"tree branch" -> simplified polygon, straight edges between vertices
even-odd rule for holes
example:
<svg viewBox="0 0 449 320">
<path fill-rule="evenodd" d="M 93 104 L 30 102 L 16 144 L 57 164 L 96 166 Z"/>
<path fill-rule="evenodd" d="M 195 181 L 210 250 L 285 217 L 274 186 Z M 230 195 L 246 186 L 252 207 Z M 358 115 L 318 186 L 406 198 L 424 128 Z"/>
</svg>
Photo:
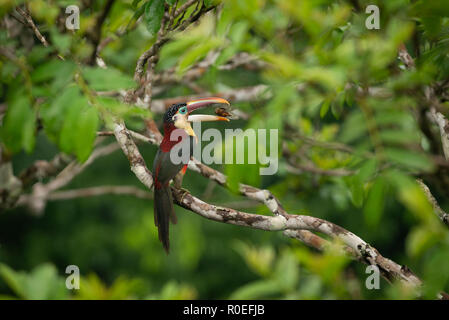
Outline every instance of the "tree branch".
<svg viewBox="0 0 449 320">
<path fill-rule="evenodd" d="M 443 114 L 437 111 L 435 107 L 431 107 L 430 110 L 430 114 L 433 121 L 438 127 L 440 132 L 441 140 L 444 156 L 446 160 L 449 160 L 449 121 L 445 118 Z"/>
<path fill-rule="evenodd" d="M 18 202 L 21 203 L 28 203 L 30 210 L 36 214 L 41 214 L 45 208 L 49 195 L 53 192 L 65 186 L 72 181 L 75 176 L 79 174 L 88 166 L 98 158 L 110 154 L 118 149 L 118 145 L 114 143 L 112 144 L 96 149 L 84 164 L 80 164 L 75 160 L 71 162 L 52 180 L 46 184 L 43 184 L 39 182 L 34 184 L 30 195 L 22 195 Z"/>
<path fill-rule="evenodd" d="M 132 186 L 99 186 L 95 187 L 91 187 L 85 188 L 60 191 L 50 193 L 47 197 L 47 201 L 66 200 L 78 198 L 87 197 L 99 196 L 108 194 L 119 195 L 127 195 L 132 196 L 143 199 L 153 199 L 153 194 L 149 192 L 143 191 L 142 189 Z M 23 196 L 19 201 L 18 205 L 30 205 L 30 201 L 34 199 L 30 196 Z"/>
<path fill-rule="evenodd" d="M 24 188 L 31 185 L 36 182 L 45 178 L 53 176 L 60 172 L 67 164 L 73 160 L 73 157 L 60 153 L 55 156 L 51 161 L 39 160 L 35 161 L 31 166 L 20 173 L 19 178 L 22 182 Z"/>
<path fill-rule="evenodd" d="M 92 54 L 90 58 L 90 64 L 94 64 L 99 58 L 101 62 L 103 60 L 98 56 L 99 51 L 99 47 L 101 38 L 102 27 L 115 1 L 116 0 L 107 0 L 107 1 L 101 13 L 98 17 L 96 21 L 96 23 L 90 36 L 92 41 L 93 46 L 93 50 Z"/>
<path fill-rule="evenodd" d="M 22 184 L 20 180 L 14 175 L 13 170 L 13 166 L 10 157 L 5 155 L 4 151 L 0 143 L 0 212 L 4 210 L 4 209 L 8 209 L 14 206 L 16 202 L 19 198 L 22 190 Z"/>
<path fill-rule="evenodd" d="M 239 189 L 241 194 L 265 204 L 275 216 L 266 216 L 242 212 L 234 209 L 211 205 L 191 195 L 188 191 L 172 187 L 173 196 L 176 203 L 184 208 L 208 219 L 220 222 L 269 231 L 284 231 L 285 235 L 309 242 L 310 245 L 316 248 L 321 248 L 326 242 L 318 236 L 314 235 L 311 231 L 323 233 L 335 239 L 339 239 L 353 251 L 356 257 L 369 264 L 377 266 L 388 280 L 398 280 L 415 288 L 420 288 L 421 280 L 406 267 L 397 264 L 391 260 L 384 257 L 374 248 L 354 234 L 330 222 L 315 217 L 299 215 L 291 215 L 287 213 L 276 198 L 267 190 L 262 190 L 249 186 L 241 184 Z M 130 163 L 131 169 L 142 183 L 150 188 L 154 185 L 152 176 L 132 139 L 130 134 L 123 123 L 117 123 L 114 131 L 117 139 Z M 226 185 L 227 177 L 221 173 L 200 163 L 193 158 L 189 163 L 189 168 L 222 185 Z"/>
<path fill-rule="evenodd" d="M 30 14 L 26 11 L 19 7 L 15 8 L 19 14 L 25 19 L 27 25 L 34 33 L 37 38 L 45 47 L 49 47 L 49 43 L 46 39 L 41 33 L 34 22 Z M 64 60 L 63 56 L 61 56 L 58 52 L 57 54 L 58 58 L 62 60 Z"/>
<path fill-rule="evenodd" d="M 151 173 L 146 166 L 145 162 L 138 149 L 136 145 L 132 139 L 130 134 L 126 128 L 124 123 L 117 121 L 114 126 L 114 134 L 117 141 L 119 145 L 123 152 L 127 157 L 131 167 L 131 170 L 141 182 L 143 184 L 149 189 L 151 190 L 153 183 L 153 179 Z"/>
<path fill-rule="evenodd" d="M 442 113 L 438 112 L 440 102 L 432 86 L 428 86 L 424 88 L 425 100 L 429 107 L 430 112 L 429 112 L 431 120 L 438 126 L 440 133 L 442 147 L 445 160 L 449 160 L 449 122 Z M 435 212 L 445 225 L 449 226 L 449 215 L 441 209 L 436 200 L 427 186 L 421 179 L 417 179 L 418 184 L 419 184 L 432 205 Z M 407 69 L 413 69 L 416 67 L 413 59 L 408 52 L 404 44 L 401 44 L 399 51 L 399 59 L 406 65 Z"/>
</svg>

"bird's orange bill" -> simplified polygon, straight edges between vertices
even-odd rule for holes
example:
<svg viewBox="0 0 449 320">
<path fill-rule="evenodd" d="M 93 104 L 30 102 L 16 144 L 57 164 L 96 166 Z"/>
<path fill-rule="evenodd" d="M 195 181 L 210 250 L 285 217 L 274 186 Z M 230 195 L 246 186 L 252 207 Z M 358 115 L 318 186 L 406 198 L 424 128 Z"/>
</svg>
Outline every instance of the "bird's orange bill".
<svg viewBox="0 0 449 320">
<path fill-rule="evenodd" d="M 188 112 L 189 113 L 197 109 L 213 104 L 225 104 L 230 105 L 230 103 L 226 100 L 222 98 L 214 97 L 210 97 L 208 98 L 203 98 L 194 100 L 187 102 L 187 106 Z"/>
<path fill-rule="evenodd" d="M 210 115 L 189 115 L 188 117 L 188 121 L 191 122 L 195 122 L 212 121 L 230 121 L 228 118 L 220 116 Z"/>
</svg>

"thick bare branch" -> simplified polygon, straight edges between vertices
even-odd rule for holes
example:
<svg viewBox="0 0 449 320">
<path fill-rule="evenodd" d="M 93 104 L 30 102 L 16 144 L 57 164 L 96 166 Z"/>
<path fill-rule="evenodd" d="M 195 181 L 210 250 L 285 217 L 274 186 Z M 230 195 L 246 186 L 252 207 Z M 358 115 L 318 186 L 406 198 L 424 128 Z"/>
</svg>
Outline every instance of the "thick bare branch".
<svg viewBox="0 0 449 320">
<path fill-rule="evenodd" d="M 131 167 L 132 171 L 136 176 L 147 188 L 151 190 L 153 183 L 153 179 L 151 173 L 146 166 L 145 162 L 131 136 L 131 135 L 125 126 L 123 122 L 116 122 L 114 128 L 114 134 L 117 141 L 123 152 L 127 157 Z"/>
<path fill-rule="evenodd" d="M 341 241 L 352 249 L 358 257 L 365 260 L 368 264 L 377 266 L 381 270 L 388 275 L 389 280 L 398 280 L 413 287 L 418 288 L 421 284 L 421 280 L 406 267 L 397 264 L 391 260 L 384 257 L 374 248 L 354 234 L 330 222 L 315 217 L 299 215 L 289 215 L 286 217 L 282 215 L 272 216 L 266 216 L 247 213 L 232 209 L 211 205 L 193 196 L 187 191 L 172 188 L 174 199 L 177 204 L 206 218 L 215 221 L 269 231 L 304 230 L 319 232 Z"/>
<path fill-rule="evenodd" d="M 283 231 L 287 236 L 297 238 L 303 241 L 308 241 L 310 245 L 316 248 L 320 248 L 325 245 L 326 241 L 311 232 L 319 232 L 341 241 L 350 248 L 357 258 L 369 264 L 377 266 L 388 280 L 398 280 L 415 288 L 421 287 L 421 280 L 412 273 L 406 266 L 402 266 L 384 257 L 374 248 L 354 234 L 330 222 L 314 217 L 288 214 L 277 199 L 268 191 L 241 184 L 240 193 L 251 199 L 264 203 L 275 216 L 266 216 L 242 212 L 234 209 L 211 205 L 195 197 L 185 190 L 172 188 L 174 199 L 177 204 L 208 219 L 220 222 L 269 231 Z M 125 154 L 129 159 L 132 170 L 140 180 L 150 189 L 153 185 L 153 180 L 152 176 L 124 124 L 116 124 L 115 135 Z M 227 177 L 221 173 L 200 163 L 193 158 L 189 163 L 189 168 L 222 185 L 226 185 Z"/>
<path fill-rule="evenodd" d="M 430 115 L 433 121 L 438 127 L 440 132 L 442 148 L 443 148 L 444 157 L 448 160 L 449 160 L 449 122 L 442 113 L 438 112 L 435 107 L 431 107 L 430 110 Z"/>
</svg>

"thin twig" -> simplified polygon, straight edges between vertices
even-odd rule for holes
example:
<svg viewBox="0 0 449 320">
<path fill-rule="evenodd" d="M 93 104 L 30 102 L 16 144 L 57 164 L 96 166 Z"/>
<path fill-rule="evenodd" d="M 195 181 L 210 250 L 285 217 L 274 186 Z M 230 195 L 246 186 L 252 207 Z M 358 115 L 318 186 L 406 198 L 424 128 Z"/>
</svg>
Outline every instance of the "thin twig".
<svg viewBox="0 0 449 320">
<path fill-rule="evenodd" d="M 93 51 L 90 60 L 90 64 L 94 64 L 97 59 L 101 59 L 98 54 L 99 52 L 99 46 L 101 38 L 102 27 L 115 1 L 116 0 L 107 0 L 107 1 L 101 13 L 98 17 L 92 33 L 91 38 L 93 45 Z"/>
<path fill-rule="evenodd" d="M 49 194 L 48 200 L 65 200 L 83 197 L 88 197 L 104 195 L 108 194 L 119 195 L 128 195 L 143 199 L 153 199 L 153 194 L 145 191 L 139 188 L 132 186 L 96 186 L 98 187 L 93 187 L 60 191 Z"/>
<path fill-rule="evenodd" d="M 24 10 L 19 7 L 15 8 L 19 14 L 24 18 L 29 28 L 33 31 L 35 35 L 38 39 L 45 47 L 49 47 L 50 45 L 44 36 L 43 36 L 34 22 L 30 14 Z M 57 55 L 59 59 L 64 60 L 63 56 L 58 53 L 57 54 Z"/>
</svg>

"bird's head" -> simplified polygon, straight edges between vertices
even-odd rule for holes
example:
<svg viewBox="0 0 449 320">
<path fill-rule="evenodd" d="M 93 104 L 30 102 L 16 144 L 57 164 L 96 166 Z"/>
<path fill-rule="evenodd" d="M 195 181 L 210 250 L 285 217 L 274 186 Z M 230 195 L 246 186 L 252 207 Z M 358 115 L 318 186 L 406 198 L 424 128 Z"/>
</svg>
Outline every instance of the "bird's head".
<svg viewBox="0 0 449 320">
<path fill-rule="evenodd" d="M 225 117 L 214 115 L 203 115 L 199 114 L 195 115 L 190 114 L 195 110 L 214 104 L 225 104 L 229 105 L 228 101 L 221 98 L 211 97 L 209 98 L 204 98 L 190 101 L 186 103 L 176 104 L 172 105 L 166 112 L 163 119 L 165 125 L 174 125 L 175 128 L 179 129 L 183 129 L 189 135 L 195 137 L 195 134 L 191 126 L 190 122 L 217 121 L 229 121 L 229 119 Z"/>
</svg>

